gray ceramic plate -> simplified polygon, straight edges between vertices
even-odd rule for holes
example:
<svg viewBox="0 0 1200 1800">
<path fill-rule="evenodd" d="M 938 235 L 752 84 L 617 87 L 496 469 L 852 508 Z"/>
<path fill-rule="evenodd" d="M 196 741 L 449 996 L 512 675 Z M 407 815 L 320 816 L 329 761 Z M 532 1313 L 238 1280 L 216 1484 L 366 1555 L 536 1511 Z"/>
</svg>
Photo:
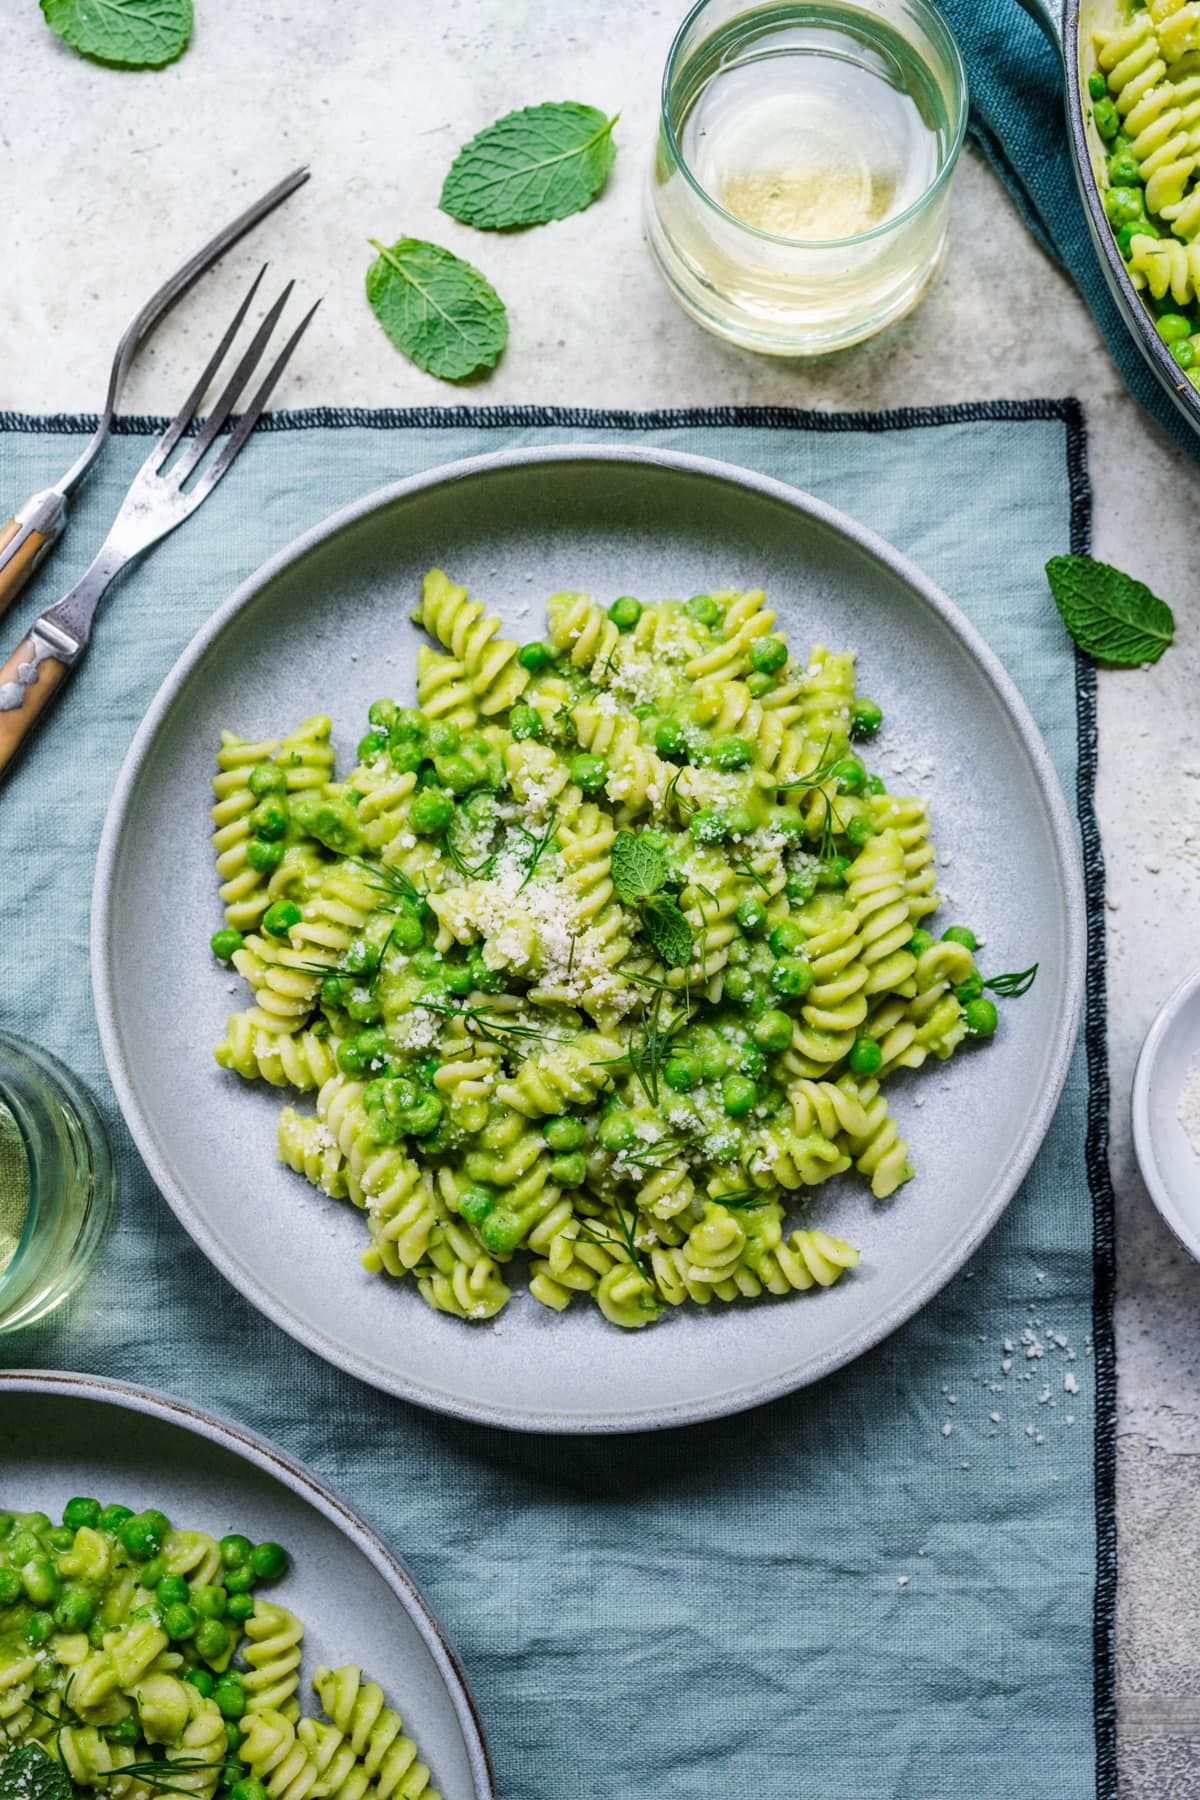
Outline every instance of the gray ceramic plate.
<svg viewBox="0 0 1200 1800">
<path fill-rule="evenodd" d="M 444 1800 L 494 1800 L 495 1788 L 481 1727 L 455 1655 L 410 1576 L 362 1521 L 311 1473 L 264 1440 L 182 1402 L 119 1383 L 67 1373 L 0 1373 L 0 1506 L 24 1510 L 43 1509 L 56 1519 L 72 1495 L 89 1494 L 135 1507 L 159 1506 L 174 1520 L 220 1535 L 232 1529 L 283 1543 L 293 1555 L 293 1568 L 271 1593 L 300 1616 L 305 1626 L 301 1711 L 315 1711 L 307 1681 L 318 1664 L 357 1661 L 380 1683 L 416 1741 Z"/>
<path fill-rule="evenodd" d="M 1049 757 L 1026 708 L 994 655 L 945 596 L 883 542 L 826 506 L 781 484 L 699 458 L 619 448 L 568 448 L 485 456 L 403 482 L 343 510 L 258 571 L 197 636 L 151 706 L 119 778 L 101 843 L 93 908 L 92 969 L 104 1050 L 120 1103 L 151 1173 L 194 1239 L 250 1300 L 311 1348 L 375 1385 L 430 1407 L 499 1425 L 538 1430 L 618 1430 L 674 1424 L 741 1409 L 813 1380 L 875 1344 L 938 1290 L 993 1226 L 1040 1146 L 1060 1093 L 1079 1019 L 1084 963 L 1083 899 L 1071 824 Z M 411 699 L 417 634 L 406 619 L 423 570 L 436 561 L 494 604 L 519 636 L 538 633 L 544 596 L 562 587 L 656 595 L 762 581 L 785 628 L 857 649 L 863 687 L 944 775 L 932 788 L 937 844 L 952 856 L 958 917 L 987 928 L 989 968 L 1020 968 L 1037 956 L 1043 973 L 991 1049 L 892 1087 L 920 1174 L 889 1207 L 875 1208 L 859 1182 L 821 1189 L 815 1216 L 863 1249 L 859 1273 L 827 1293 L 736 1308 L 686 1309 L 637 1334 L 614 1330 L 590 1307 L 556 1316 L 523 1296 L 494 1325 L 472 1327 L 428 1311 L 417 1295 L 361 1270 L 362 1220 L 274 1162 L 279 1093 L 219 1071 L 209 1055 L 232 999 L 206 945 L 219 917 L 209 850 L 209 785 L 220 727 L 268 736 L 315 710 L 332 714 L 338 741 L 351 756 L 370 700 L 385 691 Z M 970 804 L 956 804 L 960 772 L 970 770 Z"/>
</svg>

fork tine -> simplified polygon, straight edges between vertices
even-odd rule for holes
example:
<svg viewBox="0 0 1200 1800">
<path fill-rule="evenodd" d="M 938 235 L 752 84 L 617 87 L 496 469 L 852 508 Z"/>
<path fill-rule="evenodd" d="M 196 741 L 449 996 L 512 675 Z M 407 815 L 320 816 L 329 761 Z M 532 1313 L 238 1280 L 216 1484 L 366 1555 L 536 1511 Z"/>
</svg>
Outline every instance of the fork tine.
<svg viewBox="0 0 1200 1800">
<path fill-rule="evenodd" d="M 264 263 L 191 393 L 152 453 L 147 466 L 156 470 L 160 469 L 192 421 L 208 387 L 238 332 L 266 272 L 268 265 Z"/>
<path fill-rule="evenodd" d="M 183 452 L 167 478 L 181 486 L 203 458 L 233 410 L 236 403 L 259 363 L 269 340 L 294 287 L 294 281 L 289 281 L 261 322 L 253 338 L 216 403 L 202 430 Z"/>
<path fill-rule="evenodd" d="M 205 496 L 228 469 L 253 431 L 272 392 L 321 303 L 319 299 L 299 323 L 259 387 L 226 444 L 214 461 L 202 473 L 185 497 L 189 502 L 196 503 Z"/>
</svg>

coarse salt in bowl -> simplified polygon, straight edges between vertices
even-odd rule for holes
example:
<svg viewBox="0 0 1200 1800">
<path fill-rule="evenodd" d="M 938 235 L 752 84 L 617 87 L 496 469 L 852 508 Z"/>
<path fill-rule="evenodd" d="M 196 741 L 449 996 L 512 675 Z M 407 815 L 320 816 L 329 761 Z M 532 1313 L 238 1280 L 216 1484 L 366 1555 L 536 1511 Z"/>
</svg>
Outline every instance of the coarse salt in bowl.
<svg viewBox="0 0 1200 1800">
<path fill-rule="evenodd" d="M 1143 1044 L 1136 1067 L 1132 1093 L 1132 1126 L 1135 1151 L 1142 1176 L 1155 1206 L 1175 1236 L 1194 1258 L 1200 1261 L 1200 972 L 1198 968 L 1177 988 L 1159 1010 Z"/>
</svg>

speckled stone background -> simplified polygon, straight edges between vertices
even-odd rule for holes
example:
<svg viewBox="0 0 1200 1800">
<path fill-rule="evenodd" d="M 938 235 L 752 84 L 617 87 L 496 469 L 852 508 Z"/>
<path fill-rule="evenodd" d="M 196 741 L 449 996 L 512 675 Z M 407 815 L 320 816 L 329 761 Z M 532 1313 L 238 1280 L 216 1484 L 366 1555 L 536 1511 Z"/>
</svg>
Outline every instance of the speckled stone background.
<svg viewBox="0 0 1200 1800">
<path fill-rule="evenodd" d="M 0 121 L 0 189 L 5 201 L 0 408 L 82 411 L 99 405 L 112 346 L 128 314 L 186 247 L 296 161 L 311 160 L 315 179 L 170 320 L 141 361 L 124 400 L 128 410 L 165 411 L 177 403 L 197 360 L 192 338 L 202 307 L 231 299 L 261 256 L 327 299 L 281 405 L 453 403 L 454 394 L 397 357 L 371 319 L 361 294 L 369 236 L 429 235 L 479 260 L 508 301 L 513 331 L 501 368 L 462 398 L 626 407 L 751 402 L 842 408 L 1076 393 L 1088 411 L 1097 554 L 1133 569 L 1176 606 L 1177 644 L 1154 670 L 1100 676 L 1100 813 L 1108 865 L 1114 1178 L 1119 1212 L 1121 1606 L 1119 1656 L 1123 1795 L 1148 1800 L 1191 1794 L 1200 1740 L 1200 1506 L 1200 1272 L 1160 1226 L 1135 1173 L 1126 1117 L 1135 1051 L 1158 1003 L 1196 961 L 1200 890 L 1200 748 L 1192 702 L 1200 667 L 1200 623 L 1193 608 L 1196 470 L 1129 401 L 1071 284 L 1036 248 L 992 173 L 968 151 L 955 182 L 951 250 L 942 280 L 914 317 L 871 345 L 805 366 L 760 360 L 708 337 L 676 311 L 652 272 L 640 237 L 639 210 L 660 71 L 680 8 L 637 0 L 362 0 L 353 8 L 323 0 L 196 0 L 197 34 L 183 61 L 161 74 L 116 73 L 79 61 L 46 31 L 34 0 L 7 0 L 4 10 L 6 101 Z M 481 239 L 436 212 L 441 173 L 464 137 L 510 107 L 561 96 L 622 110 L 617 168 L 600 207 L 539 234 Z"/>
</svg>

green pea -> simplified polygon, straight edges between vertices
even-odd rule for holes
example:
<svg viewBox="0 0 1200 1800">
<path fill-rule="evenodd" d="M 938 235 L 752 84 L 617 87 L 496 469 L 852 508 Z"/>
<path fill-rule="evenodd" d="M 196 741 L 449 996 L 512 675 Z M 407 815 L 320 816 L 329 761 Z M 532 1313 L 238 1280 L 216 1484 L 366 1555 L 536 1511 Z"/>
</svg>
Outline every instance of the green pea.
<svg viewBox="0 0 1200 1800">
<path fill-rule="evenodd" d="M 775 957 L 783 956 L 802 947 L 806 941 L 807 934 L 798 922 L 789 918 L 781 921 L 771 929 L 768 939 L 769 948 Z"/>
<path fill-rule="evenodd" d="M 163 1628 L 166 1632 L 168 1637 L 175 1641 L 185 1641 L 195 1636 L 201 1622 L 196 1611 L 191 1605 L 184 1603 L 176 1603 L 167 1607 L 164 1616 Z"/>
<path fill-rule="evenodd" d="M 762 637 L 756 639 L 750 644 L 749 659 L 753 671 L 764 674 L 775 674 L 783 668 L 788 659 L 787 647 L 784 641 L 777 637 Z"/>
<path fill-rule="evenodd" d="M 1131 187 L 1138 183 L 1140 176 L 1140 166 L 1136 157 L 1129 150 L 1119 150 L 1108 156 L 1107 171 L 1110 182 L 1118 186 Z"/>
<path fill-rule="evenodd" d="M 1192 329 L 1190 321 L 1181 314 L 1165 313 L 1156 320 L 1156 329 L 1164 341 L 1169 344 L 1190 336 Z"/>
<path fill-rule="evenodd" d="M 429 743 L 434 754 L 444 756 L 458 752 L 462 743 L 462 735 L 457 725 L 449 721 L 442 720 L 433 722 L 429 728 Z"/>
<path fill-rule="evenodd" d="M 165 1557 L 160 1553 L 145 1564 L 142 1569 L 140 1579 L 142 1586 L 148 1589 L 156 1589 L 158 1584 L 168 1573 Z"/>
<path fill-rule="evenodd" d="M 754 1042 L 742 1044 L 738 1059 L 738 1071 L 742 1074 L 757 1079 L 766 1072 L 766 1058 L 762 1049 Z"/>
<path fill-rule="evenodd" d="M 572 1153 L 555 1157 L 549 1165 L 549 1175 L 551 1180 L 562 1188 L 577 1188 L 583 1184 L 587 1175 L 587 1163 L 582 1153 L 577 1151 Z"/>
<path fill-rule="evenodd" d="M 962 1006 L 981 997 L 985 991 L 982 978 L 977 971 L 972 971 L 954 990 L 955 996 Z"/>
<path fill-rule="evenodd" d="M 227 1567 L 224 1579 L 224 1585 L 230 1595 L 249 1592 L 256 1583 L 256 1575 L 248 1562 Z"/>
<path fill-rule="evenodd" d="M 87 1629 L 88 1641 L 92 1648 L 99 1649 L 103 1647 L 105 1637 L 112 1627 L 99 1617 L 94 1617 Z"/>
<path fill-rule="evenodd" d="M 57 1627 L 51 1613 L 41 1610 L 33 1613 L 26 1622 L 25 1631 L 26 1640 L 32 1645 L 37 1646 L 47 1643 Z"/>
<path fill-rule="evenodd" d="M 189 1602 L 190 1592 L 187 1581 L 180 1576 L 166 1575 L 155 1584 L 155 1597 L 165 1607 Z"/>
<path fill-rule="evenodd" d="M 254 1613 L 256 1601 L 251 1593 L 240 1593 L 231 1596 L 228 1603 L 228 1618 L 240 1623 L 249 1618 Z"/>
<path fill-rule="evenodd" d="M 78 1497 L 69 1500 L 63 1511 L 63 1524 L 73 1530 L 85 1527 L 96 1528 L 101 1512 L 100 1502 L 92 1498 Z"/>
<path fill-rule="evenodd" d="M 886 786 L 882 777 L 875 772 L 867 776 L 866 792 L 873 795 L 878 795 L 886 793 Z"/>
<path fill-rule="evenodd" d="M 748 935 L 755 935 L 763 930 L 767 922 L 767 913 L 765 905 L 757 896 L 746 896 L 738 903 L 735 913 L 735 919 L 740 929 Z"/>
<path fill-rule="evenodd" d="M 218 1779 L 218 1788 L 224 1793 L 230 1793 L 232 1789 L 245 1775 L 245 1770 L 240 1760 L 231 1760 L 223 1763 Z"/>
<path fill-rule="evenodd" d="M 956 943 L 961 945 L 973 953 L 978 948 L 976 936 L 969 928 L 961 926 L 951 926 L 942 933 L 942 941 Z"/>
<path fill-rule="evenodd" d="M 219 1585 L 199 1584 L 190 1589 L 190 1602 L 203 1618 L 220 1618 L 225 1614 L 227 1606 L 227 1598 L 225 1589 Z"/>
<path fill-rule="evenodd" d="M 694 620 L 703 626 L 711 628 L 718 622 L 721 616 L 721 610 L 716 601 L 709 594 L 698 594 L 693 596 L 685 603 L 684 610 Z"/>
<path fill-rule="evenodd" d="M 74 1543 L 75 1533 L 71 1528 L 60 1525 L 52 1528 L 44 1533 L 44 1540 L 47 1546 L 58 1551 L 67 1551 L 71 1549 Z"/>
<path fill-rule="evenodd" d="M 216 1661 L 228 1651 L 230 1644 L 230 1635 L 226 1627 L 220 1620 L 213 1618 L 206 1618 L 201 1621 L 193 1641 L 198 1654 L 207 1660 Z"/>
<path fill-rule="evenodd" d="M 622 632 L 631 630 L 637 625 L 643 610 L 640 602 L 632 595 L 619 596 L 608 609 L 608 616 L 617 629 Z"/>
<path fill-rule="evenodd" d="M 724 813 L 716 808 L 706 808 L 694 813 L 689 824 L 689 833 L 695 843 L 702 845 L 715 845 L 725 842 L 729 835 L 729 823 Z"/>
<path fill-rule="evenodd" d="M 227 1567 L 243 1564 L 248 1558 L 253 1547 L 251 1542 L 244 1534 L 232 1533 L 222 1537 L 219 1543 L 219 1550 L 222 1562 Z"/>
<path fill-rule="evenodd" d="M 732 1116 L 741 1116 L 750 1111 L 757 1099 L 757 1088 L 754 1080 L 741 1074 L 730 1074 L 725 1077 L 722 1083 L 722 1100 L 725 1112 Z"/>
<path fill-rule="evenodd" d="M 23 1563 L 42 1554 L 42 1545 L 36 1533 L 31 1530 L 22 1530 L 13 1534 L 9 1544 L 9 1555 L 14 1563 Z"/>
<path fill-rule="evenodd" d="M 289 810 L 285 802 L 273 795 L 262 800 L 251 812 L 247 822 L 251 831 L 260 838 L 274 840 L 284 836 L 289 820 Z"/>
<path fill-rule="evenodd" d="M 972 1000 L 964 1007 L 964 1016 L 967 1030 L 969 1035 L 986 1038 L 993 1035 L 997 1027 L 998 1017 L 996 1006 L 990 999 L 981 997 Z"/>
<path fill-rule="evenodd" d="M 667 717 L 659 720 L 655 728 L 654 739 L 656 749 L 659 755 L 668 758 L 687 757 L 687 742 L 683 726 L 678 720 Z"/>
<path fill-rule="evenodd" d="M 814 980 L 811 965 L 802 958 L 786 956 L 773 963 L 769 977 L 770 985 L 778 993 L 791 998 L 802 998 L 811 990 Z"/>
<path fill-rule="evenodd" d="M 130 1556 L 139 1561 L 147 1561 L 156 1555 L 161 1546 L 161 1535 L 144 1515 L 136 1515 L 126 1521 L 119 1531 L 120 1540 Z"/>
<path fill-rule="evenodd" d="M 491 1189 L 482 1185 L 474 1184 L 464 1189 L 459 1197 L 459 1209 L 462 1216 L 470 1223 L 478 1225 L 486 1218 L 496 1204 L 496 1195 Z"/>
<path fill-rule="evenodd" d="M 864 1078 L 876 1074 L 882 1066 L 882 1052 L 878 1043 L 872 1039 L 864 1037 L 856 1040 L 849 1053 L 848 1062 L 850 1070 L 853 1074 Z"/>
<path fill-rule="evenodd" d="M 427 836 L 439 836 L 448 826 L 454 817 L 454 803 L 448 794 L 435 787 L 429 787 L 418 792 L 411 803 L 409 814 L 409 823 L 415 833 Z"/>
<path fill-rule="evenodd" d="M 262 1782 L 254 1778 L 243 1778 L 234 1783 L 229 1792 L 231 1800 L 268 1800 L 267 1790 Z"/>
<path fill-rule="evenodd" d="M 505 991 L 506 981 L 504 969 L 490 969 L 480 956 L 472 958 L 470 963 L 474 988 L 486 994 L 495 994 Z"/>
<path fill-rule="evenodd" d="M 237 950 L 243 948 L 245 940 L 241 932 L 230 926 L 215 932 L 210 941 L 210 947 L 214 955 L 223 962 L 229 962 Z"/>
<path fill-rule="evenodd" d="M 603 787 L 608 775 L 608 765 L 606 757 L 586 753 L 575 756 L 569 764 L 570 779 L 586 794 L 598 793 Z"/>
<path fill-rule="evenodd" d="M 543 727 L 539 713 L 532 707 L 527 705 L 517 705 L 511 709 L 509 717 L 509 729 L 514 739 L 518 741 L 542 739 Z"/>
<path fill-rule="evenodd" d="M 292 926 L 301 921 L 301 909 L 291 901 L 281 900 L 275 902 L 267 908 L 262 921 L 264 932 L 278 939 L 287 939 Z"/>
<path fill-rule="evenodd" d="M 857 696 L 852 705 L 850 719 L 850 728 L 852 737 L 857 738 L 872 736 L 880 729 L 883 721 L 883 714 L 881 709 L 875 702 L 864 696 Z"/>
<path fill-rule="evenodd" d="M 244 1734 L 240 1726 L 232 1720 L 225 1720 L 224 1727 L 227 1750 L 230 1755 L 240 1758 L 241 1747 L 244 1740 Z M 240 1768 L 236 1772 L 240 1774 Z"/>
<path fill-rule="evenodd" d="M 257 872 L 268 873 L 277 868 L 282 860 L 284 853 L 284 846 L 281 841 L 251 836 L 246 847 L 246 859 L 249 866 Z"/>
<path fill-rule="evenodd" d="M 372 727 L 386 731 L 390 728 L 398 713 L 396 702 L 389 698 L 379 698 L 370 704 L 367 715 L 369 723 Z"/>
<path fill-rule="evenodd" d="M 1135 224 L 1144 216 L 1142 189 L 1123 186 L 1105 189 L 1104 200 L 1105 212 L 1111 224 L 1118 228 L 1126 225 Z"/>
<path fill-rule="evenodd" d="M 1185 370 L 1190 369 L 1196 360 L 1196 348 L 1192 340 L 1184 338 L 1170 345 L 1170 354 L 1180 368 Z"/>
<path fill-rule="evenodd" d="M 862 791 L 866 783 L 867 773 L 863 764 L 855 757 L 848 757 L 837 762 L 831 771 L 831 776 L 836 782 L 840 793 L 856 794 Z"/>
<path fill-rule="evenodd" d="M 776 681 L 774 676 L 760 671 L 752 671 L 746 679 L 746 686 L 752 698 L 761 699 L 775 687 Z"/>
<path fill-rule="evenodd" d="M 182 1678 L 192 1686 L 205 1698 L 211 1698 L 215 1687 L 215 1681 L 210 1671 L 199 1667 L 188 1669 Z"/>
<path fill-rule="evenodd" d="M 1107 141 L 1115 137 L 1120 128 L 1120 116 L 1112 100 L 1106 96 L 1095 100 L 1093 106 L 1093 119 L 1099 135 Z"/>
<path fill-rule="evenodd" d="M 85 1589 L 69 1584 L 64 1590 L 54 1609 L 55 1624 L 62 1630 L 72 1632 L 85 1632 L 93 1617 L 94 1605 Z"/>
<path fill-rule="evenodd" d="M 446 965 L 444 980 L 447 991 L 455 996 L 464 997 L 472 991 L 473 983 L 470 968 L 466 963 Z"/>
<path fill-rule="evenodd" d="M 848 821 L 845 834 L 848 840 L 857 847 L 861 848 L 876 834 L 870 819 L 863 815 L 857 815 Z"/>
<path fill-rule="evenodd" d="M 23 1586 L 19 1572 L 15 1569 L 7 1568 L 0 1568 L 0 1607 L 12 1606 L 23 1594 Z"/>
<path fill-rule="evenodd" d="M 255 766 L 250 772 L 247 785 L 251 794 L 258 800 L 271 796 L 281 796 L 287 794 L 287 779 L 285 771 L 276 765 L 265 763 Z"/>
<path fill-rule="evenodd" d="M 242 1717 L 246 1710 L 246 1696 L 240 1679 L 232 1679 L 232 1671 L 223 1675 L 218 1679 L 212 1697 L 223 1718 L 230 1720 L 236 1720 Z"/>
<path fill-rule="evenodd" d="M 712 760 L 716 767 L 726 771 L 735 770 L 746 766 L 753 760 L 754 746 L 744 737 L 733 735 L 718 742 L 712 749 Z"/>
<path fill-rule="evenodd" d="M 10 1511 L 0 1509 L 0 1542 L 6 1539 L 16 1527 L 16 1515 Z"/>
<path fill-rule="evenodd" d="M 817 865 L 813 864 L 802 869 L 791 872 L 786 879 L 784 891 L 786 898 L 794 903 L 803 903 L 810 899 L 816 890 L 819 871 Z"/>
<path fill-rule="evenodd" d="M 393 946 L 402 951 L 411 951 L 422 947 L 424 942 L 424 930 L 421 917 L 413 906 L 408 902 L 402 902 L 395 915 L 390 935 Z"/>
<path fill-rule="evenodd" d="M 929 932 L 922 928 L 918 928 L 913 933 L 906 947 L 913 956 L 919 958 L 927 952 L 933 945 L 935 940 Z"/>
<path fill-rule="evenodd" d="M 475 764 L 464 754 L 437 757 L 436 771 L 439 781 L 455 795 L 462 796 L 478 785 L 479 771 Z"/>
<path fill-rule="evenodd" d="M 405 1121 L 409 1132 L 414 1136 L 425 1137 L 436 1129 L 441 1120 L 444 1108 L 444 1104 L 439 1095 L 432 1091 L 425 1091 L 408 1111 Z"/>
<path fill-rule="evenodd" d="M 752 1035 L 756 1044 L 769 1052 L 776 1053 L 786 1050 L 791 1044 L 793 1027 L 791 1017 L 778 1009 L 767 1009 L 752 1026 Z"/>
<path fill-rule="evenodd" d="M 597 1128 L 597 1138 L 600 1145 L 606 1150 L 612 1153 L 617 1153 L 631 1146 L 635 1138 L 633 1121 L 628 1113 L 619 1109 L 615 1109 L 602 1117 Z"/>
<path fill-rule="evenodd" d="M 129 1716 L 103 1728 L 105 1738 L 110 1742 L 118 1744 L 133 1745 L 139 1742 L 142 1732 L 141 1721 L 135 1716 Z"/>
<path fill-rule="evenodd" d="M 155 1508 L 145 1508 L 140 1515 L 153 1529 L 160 1538 L 165 1538 L 172 1530 L 170 1518 L 162 1511 Z"/>
<path fill-rule="evenodd" d="M 1105 77 L 1100 71 L 1094 70 L 1089 74 L 1087 83 L 1088 93 L 1092 99 L 1099 99 L 1107 97 L 1107 85 Z"/>
<path fill-rule="evenodd" d="M 386 730 L 372 730 L 364 735 L 357 744 L 356 752 L 359 763 L 370 763 L 389 750 L 389 739 Z"/>
<path fill-rule="evenodd" d="M 519 650 L 517 660 L 521 667 L 535 675 L 543 672 L 555 659 L 553 650 L 543 642 L 534 641 L 523 646 Z"/>
<path fill-rule="evenodd" d="M 848 859 L 839 854 L 822 860 L 817 878 L 818 885 L 827 888 L 840 888 L 846 885 L 851 865 Z"/>
<path fill-rule="evenodd" d="M 690 1051 L 679 1050 L 669 1056 L 663 1068 L 663 1074 L 667 1085 L 676 1092 L 688 1092 L 698 1086 L 703 1078 L 703 1071 L 700 1058 Z"/>
<path fill-rule="evenodd" d="M 526 1230 L 526 1222 L 513 1210 L 503 1205 L 496 1205 L 477 1227 L 479 1236 L 486 1249 L 496 1256 L 509 1256 L 518 1246 Z"/>
<path fill-rule="evenodd" d="M 736 1003 L 742 1004 L 752 999 L 755 993 L 755 986 L 753 977 L 748 969 L 736 967 L 726 969 L 724 977 L 724 993 Z"/>
<path fill-rule="evenodd" d="M 586 1143 L 588 1129 L 582 1120 L 569 1114 L 546 1120 L 543 1126 L 543 1134 L 548 1145 L 557 1152 L 567 1152 L 579 1149 Z"/>
</svg>

